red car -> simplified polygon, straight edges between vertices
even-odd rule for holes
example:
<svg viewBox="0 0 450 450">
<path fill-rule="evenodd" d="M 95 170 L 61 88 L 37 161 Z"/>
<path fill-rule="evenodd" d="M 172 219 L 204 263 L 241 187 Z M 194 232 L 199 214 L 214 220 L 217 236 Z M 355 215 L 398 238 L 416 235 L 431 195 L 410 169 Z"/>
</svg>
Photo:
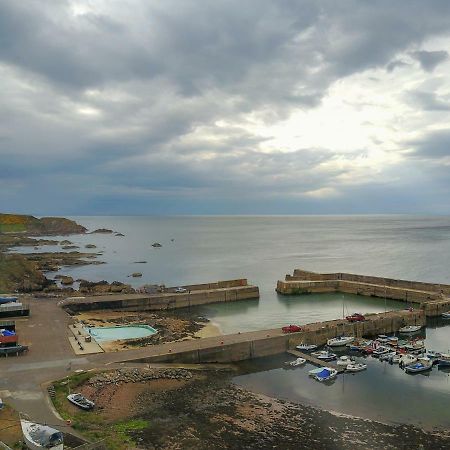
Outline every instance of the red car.
<svg viewBox="0 0 450 450">
<path fill-rule="evenodd" d="M 291 333 L 298 332 L 302 331 L 302 328 L 300 326 L 294 325 L 291 325 L 283 327 L 282 328 L 283 333 Z"/>
<path fill-rule="evenodd" d="M 356 322 L 365 321 L 365 316 L 359 313 L 355 313 L 351 315 L 346 317 L 346 320 L 350 322 Z"/>
</svg>

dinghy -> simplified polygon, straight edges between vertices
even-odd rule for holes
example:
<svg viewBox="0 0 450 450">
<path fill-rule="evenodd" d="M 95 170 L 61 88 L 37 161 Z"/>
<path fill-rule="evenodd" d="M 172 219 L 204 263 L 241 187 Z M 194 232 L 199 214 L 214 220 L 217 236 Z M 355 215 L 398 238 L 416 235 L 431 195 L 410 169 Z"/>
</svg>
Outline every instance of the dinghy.
<svg viewBox="0 0 450 450">
<path fill-rule="evenodd" d="M 341 356 L 337 361 L 337 365 L 340 366 L 346 367 L 350 364 L 355 362 L 354 360 L 349 357 L 345 355 L 343 356 Z"/>
<path fill-rule="evenodd" d="M 332 338 L 327 340 L 327 345 L 330 347 L 337 347 L 344 346 L 353 342 L 355 338 L 352 336 L 338 336 L 340 337 Z"/>
<path fill-rule="evenodd" d="M 399 329 L 399 333 L 414 333 L 420 331 L 420 330 L 422 327 L 423 326 L 415 325 L 408 325 L 410 326 L 406 326 Z"/>
<path fill-rule="evenodd" d="M 75 394 L 70 394 L 66 397 L 69 401 L 82 409 L 86 410 L 90 410 L 94 408 L 95 404 L 95 403 L 89 400 L 79 393 L 73 393 Z"/>
<path fill-rule="evenodd" d="M 326 381 L 332 380 L 332 379 L 336 378 L 338 371 L 335 369 L 327 367 L 323 367 L 321 371 L 314 376 L 314 379 L 321 382 Z"/>
<path fill-rule="evenodd" d="M 63 434 L 58 430 L 48 426 L 35 423 L 25 419 L 22 416 L 20 419 L 23 437 L 25 443 L 28 449 L 33 450 L 45 449 L 52 450 L 63 450 Z"/>
<path fill-rule="evenodd" d="M 293 361 L 291 361 L 287 364 L 292 367 L 296 367 L 302 365 L 306 363 L 306 359 L 299 357 Z"/>
<path fill-rule="evenodd" d="M 346 371 L 351 372 L 358 372 L 367 369 L 367 365 L 362 363 L 351 363 L 347 365 L 346 370 Z"/>
</svg>

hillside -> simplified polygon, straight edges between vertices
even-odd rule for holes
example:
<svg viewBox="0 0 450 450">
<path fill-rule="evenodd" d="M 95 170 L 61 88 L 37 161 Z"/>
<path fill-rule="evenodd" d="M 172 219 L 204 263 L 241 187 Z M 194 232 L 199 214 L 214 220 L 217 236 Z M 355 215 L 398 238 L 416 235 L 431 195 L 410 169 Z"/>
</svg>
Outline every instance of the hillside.
<svg viewBox="0 0 450 450">
<path fill-rule="evenodd" d="M 56 217 L 46 217 L 39 219 L 30 215 L 4 214 L 0 213 L 0 233 L 23 233 L 29 235 L 56 235 L 81 234 L 87 232 L 86 228 L 69 219 Z"/>
</svg>

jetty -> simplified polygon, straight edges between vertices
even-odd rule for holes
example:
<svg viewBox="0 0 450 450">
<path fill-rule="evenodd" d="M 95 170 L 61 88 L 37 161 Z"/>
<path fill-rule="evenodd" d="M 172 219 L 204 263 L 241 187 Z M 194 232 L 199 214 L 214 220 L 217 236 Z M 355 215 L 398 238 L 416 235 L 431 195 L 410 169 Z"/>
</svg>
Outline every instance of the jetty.
<svg viewBox="0 0 450 450">
<path fill-rule="evenodd" d="M 297 269 L 291 274 L 286 275 L 284 280 L 278 280 L 276 290 L 280 295 L 294 295 L 314 293 L 326 293 L 335 292 L 353 294 L 402 301 L 408 304 L 415 304 L 420 306 L 428 317 L 440 316 L 444 312 L 450 310 L 450 285 L 403 280 L 346 273 L 318 273 Z"/>
<path fill-rule="evenodd" d="M 227 302 L 252 299 L 259 299 L 259 287 L 248 284 L 247 279 L 237 279 L 210 283 L 164 288 L 161 292 L 153 293 L 123 294 L 114 294 L 69 298 L 60 302 L 60 306 L 67 310 L 77 312 L 106 309 L 117 309 L 133 311 L 147 311 L 168 310 L 182 308 L 188 308 L 205 304 Z"/>
<path fill-rule="evenodd" d="M 306 361 L 314 365 L 321 367 L 329 367 L 334 369 L 338 371 L 338 373 L 341 373 L 345 371 L 345 368 L 343 367 L 338 366 L 332 362 L 323 361 L 319 359 L 314 357 L 309 354 L 297 351 L 298 350 L 288 350 L 287 353 L 292 355 L 292 356 L 304 358 Z"/>
</svg>

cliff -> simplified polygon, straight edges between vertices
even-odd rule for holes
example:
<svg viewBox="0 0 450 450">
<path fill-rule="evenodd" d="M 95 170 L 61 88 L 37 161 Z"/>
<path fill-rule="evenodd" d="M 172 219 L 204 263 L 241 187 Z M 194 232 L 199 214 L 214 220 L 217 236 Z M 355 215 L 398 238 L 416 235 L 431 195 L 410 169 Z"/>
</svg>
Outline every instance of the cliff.
<svg viewBox="0 0 450 450">
<path fill-rule="evenodd" d="M 86 228 L 69 219 L 56 217 L 44 217 L 40 219 L 29 215 L 5 214 L 0 213 L 0 233 L 24 233 L 28 235 L 57 235 L 82 234 L 86 232 Z"/>
</svg>

